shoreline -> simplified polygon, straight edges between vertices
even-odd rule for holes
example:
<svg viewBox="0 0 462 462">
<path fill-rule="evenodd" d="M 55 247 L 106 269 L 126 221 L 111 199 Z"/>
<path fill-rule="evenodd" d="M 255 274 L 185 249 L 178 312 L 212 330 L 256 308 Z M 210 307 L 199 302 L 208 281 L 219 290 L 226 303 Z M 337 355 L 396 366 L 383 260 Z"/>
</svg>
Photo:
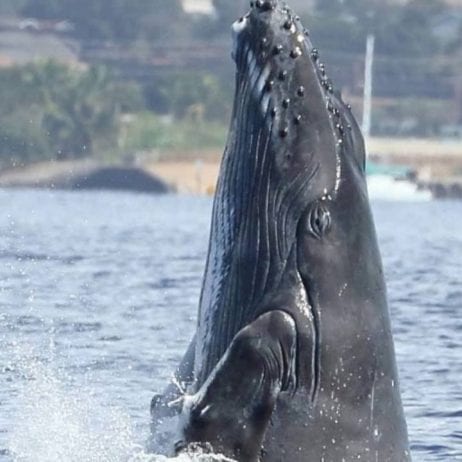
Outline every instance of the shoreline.
<svg viewBox="0 0 462 462">
<path fill-rule="evenodd" d="M 107 182 L 93 185 L 92 189 L 110 189 L 143 190 L 136 182 L 140 180 L 139 175 L 145 175 L 148 185 L 151 180 L 180 193 L 210 195 L 214 193 L 219 171 L 221 156 L 221 149 L 205 149 L 201 151 L 181 152 L 181 151 L 142 153 L 131 164 L 115 163 L 105 163 L 94 160 L 56 161 L 42 162 L 0 171 L 0 187 L 7 188 L 27 187 L 32 188 L 79 189 L 80 183 L 84 184 L 90 175 L 111 169 L 124 179 L 124 187 L 113 187 Z M 409 167 L 413 173 L 411 178 L 420 188 L 432 191 L 435 197 L 455 197 L 462 198 L 462 141 L 452 141 L 444 142 L 428 139 L 394 139 L 372 138 L 367 142 L 371 161 L 383 165 L 399 165 Z"/>
</svg>

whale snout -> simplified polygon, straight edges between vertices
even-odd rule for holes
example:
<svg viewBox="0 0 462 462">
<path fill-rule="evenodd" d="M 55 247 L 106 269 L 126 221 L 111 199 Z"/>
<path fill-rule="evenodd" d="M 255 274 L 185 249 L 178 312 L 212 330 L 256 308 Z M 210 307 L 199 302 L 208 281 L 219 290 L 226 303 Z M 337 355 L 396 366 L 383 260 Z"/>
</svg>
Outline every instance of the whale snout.
<svg viewBox="0 0 462 462">
<path fill-rule="evenodd" d="M 240 56 L 250 50 L 257 58 L 258 63 L 263 65 L 288 52 L 292 58 L 297 58 L 300 54 L 301 37 L 303 37 L 303 27 L 298 23 L 299 19 L 283 1 L 275 0 L 259 0 L 250 2 L 251 7 L 247 14 L 238 19 L 232 26 L 233 46 L 232 56 L 238 65 Z"/>
</svg>

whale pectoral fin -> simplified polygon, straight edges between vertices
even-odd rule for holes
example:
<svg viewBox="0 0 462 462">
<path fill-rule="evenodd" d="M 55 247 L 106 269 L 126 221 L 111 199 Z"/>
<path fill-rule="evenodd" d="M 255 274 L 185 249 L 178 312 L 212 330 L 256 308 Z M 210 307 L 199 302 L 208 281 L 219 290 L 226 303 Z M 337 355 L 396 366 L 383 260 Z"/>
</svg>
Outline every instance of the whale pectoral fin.
<svg viewBox="0 0 462 462">
<path fill-rule="evenodd" d="M 179 415 L 182 411 L 186 385 L 193 381 L 194 358 L 196 341 L 194 336 L 185 354 L 172 379 L 162 394 L 155 394 L 151 401 L 151 435 L 148 444 L 152 450 L 159 452 L 160 448 L 167 445 L 165 440 L 169 435 L 165 436 L 159 429 L 164 427 L 166 419 L 169 419 Z"/>
<path fill-rule="evenodd" d="M 228 349 L 207 380 L 194 396 L 186 398 L 183 411 L 184 425 L 182 429 L 182 440 L 177 444 L 177 448 L 183 448 L 193 443 L 212 445 L 213 450 L 242 461 L 257 461 L 260 454 L 262 443 L 279 393 L 296 387 L 295 373 L 297 336 L 294 319 L 283 311 L 272 311 L 261 316 L 251 324 L 247 326 L 236 335 Z"/>
</svg>

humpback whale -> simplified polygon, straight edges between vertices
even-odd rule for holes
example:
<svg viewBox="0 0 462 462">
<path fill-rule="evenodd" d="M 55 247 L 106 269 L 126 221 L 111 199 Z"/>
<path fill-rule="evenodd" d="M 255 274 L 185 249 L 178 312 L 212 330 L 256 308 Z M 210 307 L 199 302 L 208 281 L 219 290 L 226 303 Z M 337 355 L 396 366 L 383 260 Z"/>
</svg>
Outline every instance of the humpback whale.
<svg viewBox="0 0 462 462">
<path fill-rule="evenodd" d="M 410 460 L 407 432 L 402 405 L 381 259 L 369 203 L 365 175 L 366 156 L 363 138 L 351 110 L 334 88 L 307 31 L 285 2 L 278 0 L 252 1 L 250 11 L 233 25 L 234 46 L 232 55 L 236 64 L 236 89 L 231 123 L 214 202 L 209 248 L 200 302 L 196 334 L 176 374 L 176 381 L 185 384 L 185 391 L 173 384 L 151 402 L 153 434 L 164 417 L 179 415 L 178 437 L 174 443 L 177 454 L 193 446 L 209 449 L 239 461 L 339 462 L 344 461 L 401 462 Z"/>
</svg>

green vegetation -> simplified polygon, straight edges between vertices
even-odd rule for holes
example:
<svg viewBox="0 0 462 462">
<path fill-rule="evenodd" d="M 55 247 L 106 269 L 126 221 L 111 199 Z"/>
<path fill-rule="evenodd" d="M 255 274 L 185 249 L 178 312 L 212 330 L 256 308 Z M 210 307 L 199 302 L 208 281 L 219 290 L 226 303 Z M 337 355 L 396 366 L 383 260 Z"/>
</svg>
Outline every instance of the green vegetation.
<svg viewBox="0 0 462 462">
<path fill-rule="evenodd" d="M 436 36 L 433 27 L 433 21 L 447 10 L 443 1 L 439 0 L 412 0 L 402 5 L 398 4 L 392 4 L 379 0 L 352 0 L 348 1 L 328 0 L 318 0 L 316 11 L 308 20 L 312 25 L 312 31 L 321 48 L 343 50 L 353 52 L 363 52 L 366 36 L 370 33 L 374 33 L 376 37 L 377 54 L 396 57 L 405 56 L 415 57 L 420 56 L 429 56 L 435 53 L 443 51 L 445 46 L 442 40 Z"/>
<path fill-rule="evenodd" d="M 97 148 L 111 142 L 117 133 L 118 115 L 130 89 L 121 87 L 110 79 L 108 72 L 104 68 L 94 67 L 84 71 L 72 69 L 53 62 L 43 62 L 0 71 L 0 153 L 3 164 L 14 163 L 53 158 L 60 159 L 85 157 L 93 154 Z"/>
<path fill-rule="evenodd" d="M 223 146 L 226 134 L 225 119 L 231 99 L 222 95 L 217 78 L 211 75 L 193 74 L 182 74 L 159 85 L 156 90 L 165 96 L 168 103 L 166 108 L 167 116 L 161 116 L 147 110 L 141 87 L 133 83 L 122 83 L 113 79 L 107 69 L 102 67 L 91 67 L 85 70 L 71 68 L 55 62 L 47 61 L 0 71 L 0 167 L 28 163 L 41 160 L 78 158 L 97 156 L 114 159 L 120 156 L 145 150 L 162 149 L 184 150 Z"/>
<path fill-rule="evenodd" d="M 47 20 L 67 20 L 74 26 L 68 32 L 83 50 L 119 50 L 122 63 L 105 60 L 107 67 L 97 66 L 74 68 L 53 62 L 41 62 L 0 70 L 0 166 L 50 159 L 80 158 L 90 156 L 116 157 L 144 150 L 183 150 L 223 146 L 232 102 L 232 79 L 229 71 L 187 71 L 179 65 L 157 69 L 154 65 L 146 66 L 146 57 L 164 57 L 164 50 L 180 49 L 195 44 L 206 52 L 208 45 L 229 44 L 229 25 L 248 5 L 247 1 L 212 0 L 218 14 L 210 17 L 189 16 L 183 12 L 180 0 L 3 0 L 0 5 L 0 15 L 18 15 Z M 355 95 L 359 96 L 366 36 L 372 32 L 376 37 L 375 93 L 382 99 L 374 114 L 373 129 L 375 134 L 392 134 L 430 136 L 438 134 L 442 124 L 453 125 L 462 124 L 462 120 L 454 121 L 455 111 L 444 110 L 460 83 L 460 44 L 462 40 L 462 14 L 452 34 L 441 28 L 441 20 L 451 10 L 442 0 L 411 0 L 407 3 L 389 2 L 382 0 L 316 0 L 314 9 L 302 12 L 316 44 L 328 58 L 328 70 L 333 69 L 335 81 Z M 137 82 L 115 79 L 110 68 L 140 66 L 143 74 Z"/>
<path fill-rule="evenodd" d="M 161 117 L 149 112 L 144 112 L 135 115 L 125 122 L 120 138 L 120 148 L 123 153 L 131 153 L 140 151 L 161 150 L 195 150 L 207 147 L 214 147 L 219 148 L 223 146 L 226 137 L 227 127 L 223 123 L 200 120 L 185 119 L 179 120 L 168 117 Z"/>
</svg>

